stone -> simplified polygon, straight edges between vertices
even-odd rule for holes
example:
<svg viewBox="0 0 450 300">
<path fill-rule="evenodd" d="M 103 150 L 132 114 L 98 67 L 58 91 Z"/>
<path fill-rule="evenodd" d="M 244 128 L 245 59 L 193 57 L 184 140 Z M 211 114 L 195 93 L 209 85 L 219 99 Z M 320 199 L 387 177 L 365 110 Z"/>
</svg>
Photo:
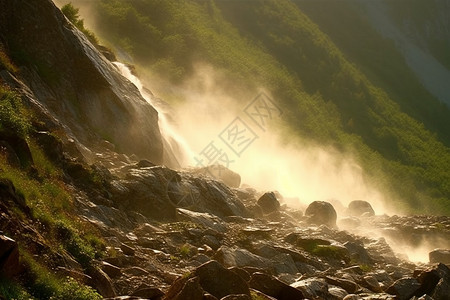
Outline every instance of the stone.
<svg viewBox="0 0 450 300">
<path fill-rule="evenodd" d="M 114 278 L 120 276 L 121 274 L 121 269 L 118 267 L 114 265 L 104 261 L 102 261 L 101 264 L 101 268 L 110 278 Z"/>
<path fill-rule="evenodd" d="M 450 266 L 450 249 L 435 249 L 429 253 L 429 259 L 430 263 L 438 263 L 449 264 Z"/>
<path fill-rule="evenodd" d="M 345 289 L 338 287 L 334 286 L 330 286 L 328 290 L 328 291 L 330 298 L 330 299 L 334 299 L 338 300 L 343 299 L 346 295 L 347 297 L 348 293 Z"/>
<path fill-rule="evenodd" d="M 293 283 L 290 286 L 302 291 L 303 294 L 305 298 L 311 299 L 315 299 L 319 298 L 321 299 L 325 299 L 329 298 L 328 287 L 328 285 L 324 279 L 313 278 L 309 278 L 307 279 L 301 280 Z"/>
<path fill-rule="evenodd" d="M 347 242 L 343 244 L 348 250 L 350 254 L 352 260 L 356 261 L 362 264 L 369 265 L 373 263 L 373 261 L 369 254 L 362 244 L 360 244 L 353 242 Z"/>
<path fill-rule="evenodd" d="M 252 297 L 248 295 L 242 294 L 237 294 L 232 295 L 229 295 L 222 298 L 219 300 L 252 300 Z"/>
<path fill-rule="evenodd" d="M 247 250 L 235 247 L 231 248 L 229 247 L 223 246 L 217 250 L 214 258 L 224 265 L 226 267 L 253 267 L 262 269 L 266 269 L 271 268 L 272 264 L 271 260 L 264 258 L 254 254 Z"/>
<path fill-rule="evenodd" d="M 6 277 L 10 278 L 17 274 L 20 272 L 19 257 L 19 249 L 16 241 L 4 235 L 0 235 L 0 274 Z"/>
<path fill-rule="evenodd" d="M 366 201 L 362 200 L 354 200 L 349 203 L 347 211 L 346 211 L 348 215 L 358 217 L 364 216 L 365 217 L 373 216 L 376 214 L 375 213 L 370 203 Z"/>
<path fill-rule="evenodd" d="M 327 283 L 333 285 L 343 288 L 347 293 L 352 294 L 357 292 L 359 288 L 358 284 L 353 281 L 345 279 L 327 276 L 326 275 L 325 279 Z"/>
<path fill-rule="evenodd" d="M 195 269 L 193 276 L 199 277 L 200 284 L 203 289 L 207 292 L 219 299 L 225 296 L 232 294 L 244 294 L 250 296 L 250 292 L 248 284 L 240 277 L 235 274 L 234 272 L 223 267 L 219 262 L 215 261 L 210 261 Z"/>
<path fill-rule="evenodd" d="M 185 278 L 181 277 L 174 282 L 169 289 L 164 298 L 164 300 L 183 300 L 187 299 L 196 300 L 203 300 L 204 291 L 200 285 L 200 279 L 197 277 Z"/>
<path fill-rule="evenodd" d="M 361 284 L 364 286 L 374 292 L 378 293 L 382 292 L 382 289 L 379 283 L 375 277 L 370 275 L 368 275 L 363 277 L 363 281 L 361 281 L 365 284 Z"/>
<path fill-rule="evenodd" d="M 141 298 L 150 299 L 154 300 L 162 298 L 163 295 L 164 297 L 164 293 L 158 288 L 154 287 L 141 287 L 132 293 L 132 296 L 141 297 Z"/>
<path fill-rule="evenodd" d="M 134 256 L 135 254 L 135 249 L 123 243 L 120 246 L 120 248 L 124 254 L 130 256 Z"/>
<path fill-rule="evenodd" d="M 435 288 L 432 294 L 431 295 L 432 298 L 436 300 L 449 300 L 450 298 L 450 278 L 448 277 L 444 278 L 441 278 Z"/>
<path fill-rule="evenodd" d="M 112 282 L 108 275 L 103 271 L 101 269 L 92 266 L 87 269 L 87 273 L 91 278 L 88 282 L 88 284 L 97 290 L 100 294 L 101 295 L 106 298 L 109 297 L 114 297 L 116 296 L 116 292 Z"/>
<path fill-rule="evenodd" d="M 332 228 L 336 227 L 337 214 L 334 208 L 330 203 L 323 201 L 313 201 L 307 208 L 305 212 L 305 216 L 308 217 L 308 223 L 316 225 L 321 225 L 323 224 Z"/>
<path fill-rule="evenodd" d="M 249 282 L 249 286 L 253 289 L 257 290 L 267 295 L 275 298 L 279 300 L 300 299 L 304 299 L 303 293 L 301 291 L 282 282 L 273 276 L 268 275 L 263 273 L 255 272 L 252 276 Z"/>
<path fill-rule="evenodd" d="M 264 214 L 269 214 L 273 212 L 278 211 L 280 208 L 280 204 L 276 197 L 274 192 L 267 192 L 261 196 L 258 200 L 257 203 L 261 208 Z"/>
<path fill-rule="evenodd" d="M 441 263 L 436 266 L 431 267 L 425 270 L 415 270 L 413 275 L 418 281 L 421 285 L 419 289 L 415 293 L 416 296 L 420 296 L 426 294 L 431 295 L 435 292 L 440 293 L 439 291 L 443 289 L 441 288 L 445 286 L 446 281 L 448 285 L 450 281 L 450 269 L 444 264 Z M 440 284 L 439 289 L 437 286 Z"/>
<path fill-rule="evenodd" d="M 177 208 L 177 219 L 181 221 L 190 221 L 204 226 L 212 229 L 219 232 L 225 232 L 227 229 L 226 225 L 220 218 L 215 215 L 208 213 L 195 212 L 187 209 Z M 215 248 L 210 245 L 213 249 Z"/>
<path fill-rule="evenodd" d="M 232 188 L 239 188 L 239 187 L 241 183 L 241 176 L 237 173 L 221 165 L 212 165 L 198 169 L 194 171 L 195 173 L 200 174 L 211 176 L 211 177 L 222 181 L 228 186 Z"/>
<path fill-rule="evenodd" d="M 411 298 L 420 287 L 420 283 L 415 278 L 409 277 L 406 277 L 399 279 L 386 289 L 386 292 L 392 295 L 396 295 L 396 299 L 402 300 L 406 300 Z"/>
</svg>

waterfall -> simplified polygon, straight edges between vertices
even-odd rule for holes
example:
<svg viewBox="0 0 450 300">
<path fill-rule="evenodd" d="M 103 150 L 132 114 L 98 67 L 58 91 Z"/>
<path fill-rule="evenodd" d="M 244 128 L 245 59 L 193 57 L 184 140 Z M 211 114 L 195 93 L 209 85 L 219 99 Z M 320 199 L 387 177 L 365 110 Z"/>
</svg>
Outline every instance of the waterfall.
<svg viewBox="0 0 450 300">
<path fill-rule="evenodd" d="M 144 87 L 139 78 L 132 74 L 131 70 L 124 64 L 119 62 L 112 63 L 117 67 L 121 74 L 134 84 L 138 89 L 142 97 L 151 105 L 155 108 L 158 113 L 158 123 L 163 140 L 164 148 L 164 163 L 171 167 L 179 168 L 188 166 L 194 156 L 192 151 L 186 141 L 176 131 L 169 121 L 168 114 L 161 105 L 161 104 L 154 100 L 154 97 Z"/>
</svg>

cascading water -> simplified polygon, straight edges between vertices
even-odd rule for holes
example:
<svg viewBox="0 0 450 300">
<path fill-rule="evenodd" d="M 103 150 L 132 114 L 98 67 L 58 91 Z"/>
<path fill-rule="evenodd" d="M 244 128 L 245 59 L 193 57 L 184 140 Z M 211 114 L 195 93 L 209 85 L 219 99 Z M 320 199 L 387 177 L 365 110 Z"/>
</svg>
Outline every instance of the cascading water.
<svg viewBox="0 0 450 300">
<path fill-rule="evenodd" d="M 145 89 L 140 79 L 133 75 L 130 69 L 125 64 L 118 62 L 114 62 L 121 74 L 133 83 L 139 90 L 143 98 L 157 110 L 159 119 L 158 118 L 158 123 L 164 143 L 164 163 L 169 165 L 171 167 L 186 167 L 191 163 L 194 156 L 192 151 L 187 143 L 176 131 L 171 125 L 168 119 L 167 113 L 162 106 L 155 101 L 153 96 Z"/>
</svg>

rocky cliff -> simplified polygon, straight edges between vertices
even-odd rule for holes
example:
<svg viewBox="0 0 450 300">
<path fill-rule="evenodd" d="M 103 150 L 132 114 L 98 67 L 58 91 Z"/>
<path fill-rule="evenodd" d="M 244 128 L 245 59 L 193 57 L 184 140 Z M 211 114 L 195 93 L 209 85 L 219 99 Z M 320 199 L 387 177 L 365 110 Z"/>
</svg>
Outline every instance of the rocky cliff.
<svg viewBox="0 0 450 300">
<path fill-rule="evenodd" d="M 1 0 L 0 5 L 0 27 L 2 48 L 11 55 L 20 72 L 14 75 L 3 71 L 0 77 L 11 86 L 23 90 L 22 94 L 27 102 L 34 105 L 47 119 L 58 123 L 69 137 L 90 148 L 98 146 L 103 139 L 115 145 L 118 151 L 129 155 L 134 154 L 142 158 L 146 158 L 156 163 L 162 163 L 163 148 L 158 123 L 158 115 L 155 109 L 142 98 L 137 88 L 118 73 L 115 66 L 109 61 L 69 22 L 55 5 L 49 0 L 18 1 L 14 0 Z"/>
</svg>

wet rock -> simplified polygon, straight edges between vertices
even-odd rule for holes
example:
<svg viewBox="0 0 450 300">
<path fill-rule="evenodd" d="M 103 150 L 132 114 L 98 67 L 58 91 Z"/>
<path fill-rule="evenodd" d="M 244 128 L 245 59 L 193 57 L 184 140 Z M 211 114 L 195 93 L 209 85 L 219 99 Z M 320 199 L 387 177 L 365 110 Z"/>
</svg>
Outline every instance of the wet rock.
<svg viewBox="0 0 450 300">
<path fill-rule="evenodd" d="M 368 216 L 372 216 L 376 215 L 370 203 L 366 201 L 362 200 L 354 200 L 349 203 L 347 211 L 346 211 L 348 215 L 353 216 L 359 217 L 363 216 L 367 217 Z"/>
<path fill-rule="evenodd" d="M 264 194 L 258 199 L 257 203 L 261 208 L 264 214 L 269 214 L 273 212 L 278 211 L 280 207 L 280 204 L 276 197 L 274 192 L 268 192 Z"/>
<path fill-rule="evenodd" d="M 345 279 L 333 277 L 326 276 L 328 277 L 325 277 L 325 281 L 329 284 L 337 286 L 343 288 L 347 293 L 352 294 L 358 291 L 359 287 L 358 284 L 353 281 Z"/>
<path fill-rule="evenodd" d="M 362 244 L 363 243 L 359 244 L 354 242 L 348 242 L 344 243 L 344 245 L 348 250 L 352 259 L 361 263 L 361 264 L 365 264 L 368 265 L 373 263 L 373 261 L 369 254 Z"/>
<path fill-rule="evenodd" d="M 370 275 L 366 276 L 364 276 L 361 284 L 365 287 L 369 289 L 374 292 L 378 293 L 382 292 L 382 289 L 379 283 L 375 277 Z"/>
<path fill-rule="evenodd" d="M 101 261 L 101 269 L 111 278 L 113 278 L 121 275 L 121 269 L 118 267 L 107 262 L 103 261 L 102 263 Z"/>
<path fill-rule="evenodd" d="M 303 293 L 299 290 L 284 283 L 280 281 L 274 277 L 266 274 L 257 272 L 253 274 L 249 282 L 249 286 L 254 289 L 259 291 L 267 295 L 275 298 L 279 300 L 304 299 Z"/>
<path fill-rule="evenodd" d="M 252 298 L 248 295 L 243 294 L 240 294 L 236 295 L 229 295 L 222 298 L 219 300 L 252 300 Z"/>
<path fill-rule="evenodd" d="M 190 221 L 195 223 L 200 224 L 219 232 L 224 232 L 228 229 L 225 224 L 221 219 L 214 215 L 209 213 L 204 213 L 196 212 L 185 209 L 177 208 L 177 219 L 179 220 Z"/>
<path fill-rule="evenodd" d="M 106 298 L 109 297 L 114 297 L 116 296 L 116 292 L 112 282 L 110 278 L 105 272 L 100 269 L 96 267 L 89 267 L 87 271 L 87 273 L 91 278 L 88 282 L 88 284 L 97 290 L 100 294 L 101 295 Z"/>
<path fill-rule="evenodd" d="M 250 291 L 248 286 L 246 282 L 232 271 L 225 268 L 220 264 L 216 261 L 209 261 L 196 269 L 193 273 L 194 276 L 198 276 L 201 285 L 204 290 L 211 294 L 219 299 L 225 296 L 232 294 L 244 294 L 250 296 Z"/>
<path fill-rule="evenodd" d="M 305 212 L 305 216 L 308 217 L 308 222 L 311 224 L 320 225 L 324 224 L 332 228 L 336 227 L 337 214 L 334 208 L 330 203 L 323 201 L 313 201 L 307 208 Z"/>
<path fill-rule="evenodd" d="M 231 248 L 223 246 L 216 251 L 215 259 L 222 263 L 226 267 L 248 267 L 246 266 L 254 267 L 262 269 L 266 269 L 270 268 L 272 264 L 270 260 L 256 255 L 245 249 L 236 248 L 236 247 Z"/>
<path fill-rule="evenodd" d="M 406 277 L 400 279 L 396 281 L 390 286 L 386 289 L 386 292 L 392 295 L 396 295 L 396 298 L 402 300 L 410 299 L 420 287 L 420 283 L 414 278 L 410 277 Z"/>
<path fill-rule="evenodd" d="M 165 296 L 163 300 L 182 300 L 187 299 L 198 300 L 202 300 L 204 292 L 200 284 L 200 279 L 197 277 L 190 278 L 181 278 L 176 280 L 171 286 Z"/>
<path fill-rule="evenodd" d="M 161 299 L 164 294 L 159 288 L 153 287 L 139 287 L 137 290 L 132 293 L 132 296 L 140 297 L 142 298 L 154 300 Z"/>
<path fill-rule="evenodd" d="M 193 171 L 197 174 L 201 174 L 210 176 L 215 179 L 223 181 L 226 185 L 232 188 L 239 188 L 239 187 L 241 183 L 241 176 L 237 173 L 232 171 L 225 167 L 221 165 L 213 165 L 206 167 L 198 169 L 199 170 Z"/>
<path fill-rule="evenodd" d="M 429 259 L 430 263 L 441 263 L 450 265 L 450 249 L 435 249 L 429 253 Z"/>
<path fill-rule="evenodd" d="M 328 285 L 324 279 L 310 278 L 307 279 L 298 281 L 290 285 L 293 287 L 303 292 L 304 297 L 311 299 L 318 299 L 316 298 L 326 299 L 330 296 L 328 292 Z"/>
<path fill-rule="evenodd" d="M 120 246 L 120 248 L 124 254 L 130 256 L 134 256 L 135 254 L 135 249 L 127 245 L 122 243 Z"/>
<path fill-rule="evenodd" d="M 0 235 L 0 274 L 6 277 L 11 277 L 15 275 L 20 272 L 19 259 L 19 251 L 17 243 L 12 239 L 4 235 Z"/>
</svg>

